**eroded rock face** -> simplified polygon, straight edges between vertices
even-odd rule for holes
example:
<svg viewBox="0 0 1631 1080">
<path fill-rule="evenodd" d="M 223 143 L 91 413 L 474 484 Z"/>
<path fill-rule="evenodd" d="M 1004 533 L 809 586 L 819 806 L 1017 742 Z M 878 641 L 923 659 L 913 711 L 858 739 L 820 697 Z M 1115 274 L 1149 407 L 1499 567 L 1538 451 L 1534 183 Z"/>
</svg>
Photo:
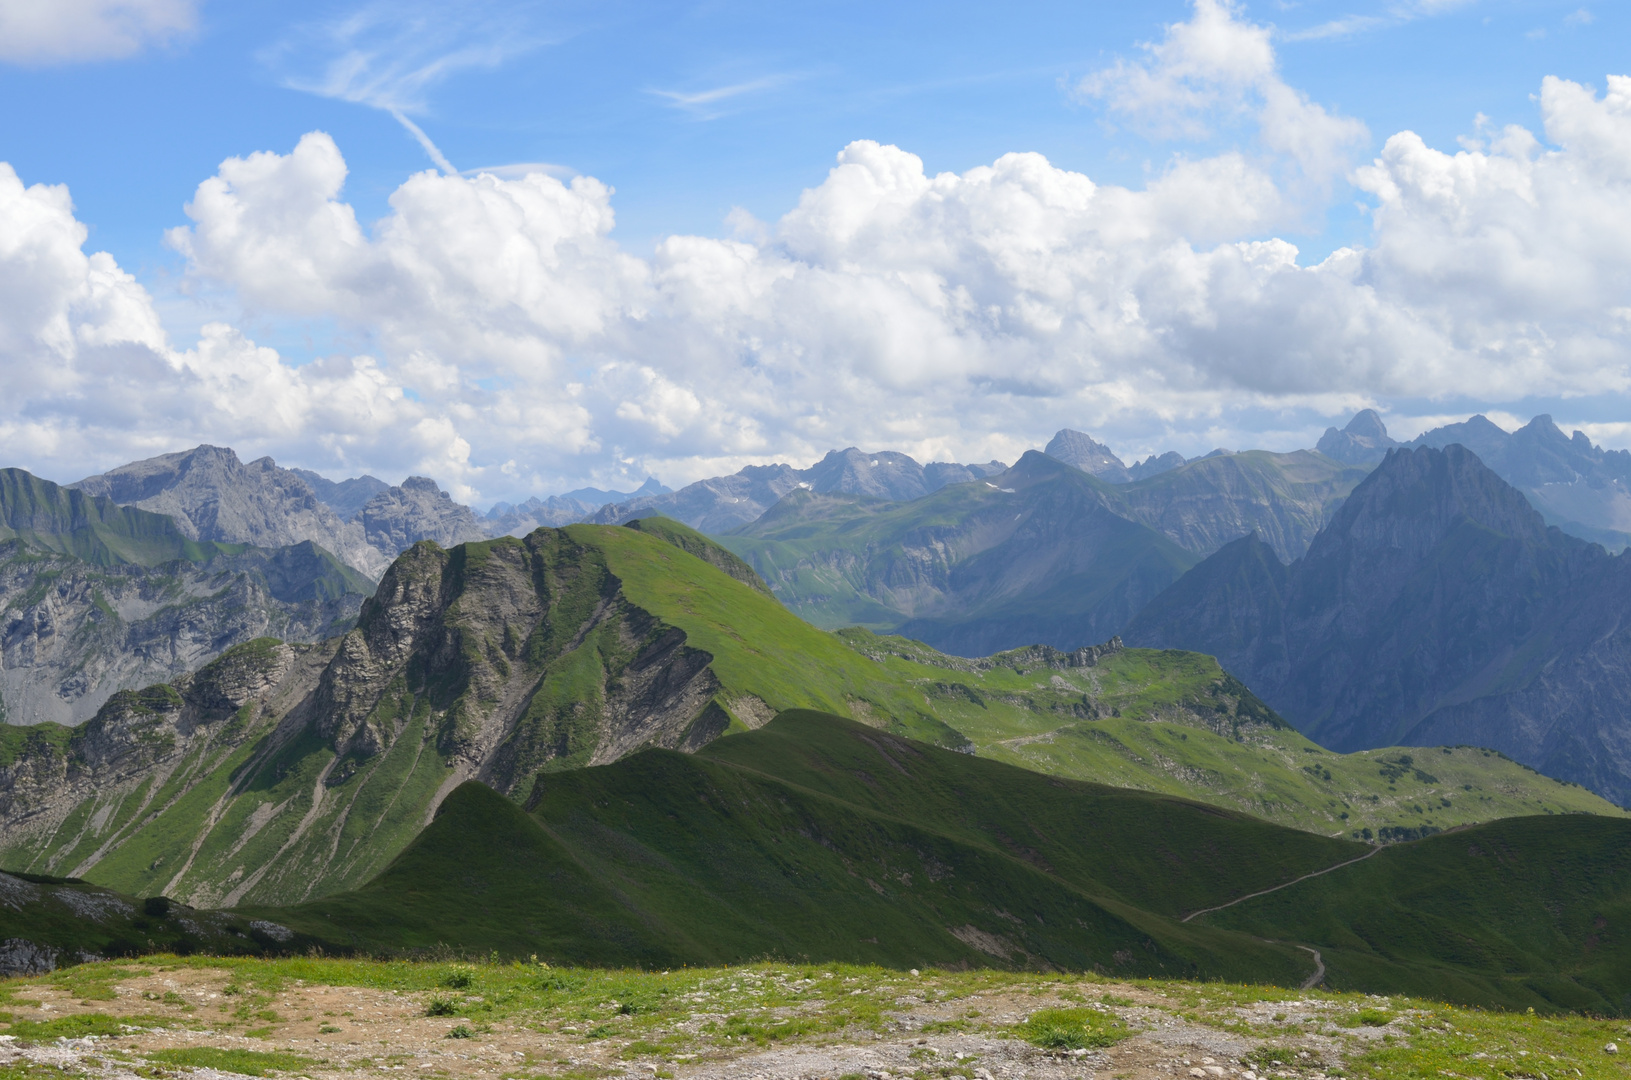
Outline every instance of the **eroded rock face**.
<svg viewBox="0 0 1631 1080">
<path fill-rule="evenodd" d="M 5 722 L 78 724 L 88 720 L 113 693 L 179 677 L 236 645 L 261 637 L 311 641 L 329 637 L 352 623 L 363 596 L 324 587 L 319 557 L 308 544 L 276 552 L 251 551 L 195 563 L 180 561 L 155 567 L 129 566 L 99 567 L 71 557 L 44 553 L 14 542 L 0 546 L 0 694 Z"/>
<path fill-rule="evenodd" d="M 0 765 L 0 865 L 33 872 L 85 876 L 132 895 L 166 895 L 198 906 L 290 902 L 359 885 L 379 871 L 423 825 L 449 790 L 472 777 L 521 799 L 540 770 L 609 762 L 649 745 L 694 751 L 731 724 L 708 653 L 689 647 L 685 634 L 631 603 L 597 551 L 561 531 L 542 529 L 522 540 L 506 538 L 449 550 L 419 542 L 391 565 L 351 631 L 317 646 L 256 642 L 230 651 L 192 676 L 115 696 L 80 729 L 37 728 Z"/>
<path fill-rule="evenodd" d="M 423 539 L 450 547 L 464 542 L 484 539 L 488 532 L 470 508 L 457 503 L 432 480 L 424 477 L 409 477 L 402 485 L 379 492 L 364 504 L 356 519 L 364 529 L 368 543 L 378 552 L 391 552 L 391 558 Z"/>
</svg>

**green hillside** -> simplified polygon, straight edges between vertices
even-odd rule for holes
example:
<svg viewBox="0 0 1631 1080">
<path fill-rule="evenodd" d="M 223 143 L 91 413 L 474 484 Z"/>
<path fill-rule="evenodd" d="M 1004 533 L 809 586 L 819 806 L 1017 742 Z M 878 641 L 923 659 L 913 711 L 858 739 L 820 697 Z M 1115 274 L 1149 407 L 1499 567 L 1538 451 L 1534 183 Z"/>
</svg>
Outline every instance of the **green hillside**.
<svg viewBox="0 0 1631 1080">
<path fill-rule="evenodd" d="M 6 936 L 10 964 L 17 964 L 31 957 L 38 966 L 66 966 L 111 956 L 132 956 L 155 952 L 234 954 L 257 953 L 279 942 L 251 925 L 251 919 L 234 913 L 198 911 L 160 897 L 145 899 L 126 895 L 76 879 L 0 872 L 0 928 Z"/>
<path fill-rule="evenodd" d="M 1183 801 L 1060 780 L 912 742 L 828 715 L 794 711 L 753 733 L 724 739 L 696 756 L 651 749 L 611 765 L 548 775 L 525 812 L 480 785 L 465 785 L 450 796 L 436 820 L 386 871 L 361 889 L 292 908 L 249 912 L 338 945 L 371 949 L 427 948 L 437 943 L 597 964 L 698 964 L 767 955 L 912 965 L 959 964 L 1201 974 L 1285 982 L 1302 976 L 1309 963 L 1297 950 L 1177 922 L 1186 909 L 1218 903 L 1361 854 L 1363 846 L 1284 829 Z"/>
<path fill-rule="evenodd" d="M 290 908 L 244 910 L 327 947 L 387 952 L 445 947 L 605 966 L 706 964 L 760 957 L 909 966 L 1053 967 L 1124 975 L 1175 974 L 1297 986 L 1312 964 L 1302 946 L 1316 947 L 1332 988 L 1432 996 L 1470 1004 L 1631 1012 L 1631 823 L 1588 816 L 1520 818 L 1383 849 L 1319 837 L 1178 799 L 1061 780 L 905 740 L 825 714 L 790 711 L 756 732 L 720 740 L 695 756 L 652 749 L 610 765 L 550 775 L 525 811 L 476 784 L 458 788 L 431 826 L 383 873 L 361 889 Z"/>
<path fill-rule="evenodd" d="M 170 517 L 127 507 L 46 481 L 18 468 L 0 469 L 0 540 L 20 539 L 27 547 L 69 555 L 99 567 L 127 564 L 154 566 L 177 559 L 200 563 L 220 554 L 239 554 L 248 546 L 188 540 Z"/>
<path fill-rule="evenodd" d="M 1505 1004 L 1631 1015 L 1631 823 L 1591 816 L 1512 818 L 1381 851 L 1375 858 L 1200 918 L 1195 921 L 1317 944 L 1328 968 L 1327 984 L 1337 989 L 1378 989 Z"/>
</svg>

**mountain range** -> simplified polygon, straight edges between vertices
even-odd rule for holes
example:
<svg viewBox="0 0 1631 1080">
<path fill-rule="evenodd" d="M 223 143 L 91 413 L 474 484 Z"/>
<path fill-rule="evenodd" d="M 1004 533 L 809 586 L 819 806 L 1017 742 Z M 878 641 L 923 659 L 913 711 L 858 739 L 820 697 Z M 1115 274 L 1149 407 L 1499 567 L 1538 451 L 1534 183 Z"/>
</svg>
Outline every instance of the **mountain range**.
<svg viewBox="0 0 1631 1080">
<path fill-rule="evenodd" d="M 205 446 L 132 463 L 68 486 L 127 506 L 170 516 L 189 539 L 274 547 L 310 540 L 376 581 L 395 557 L 421 538 L 448 545 L 488 536 L 473 510 L 454 502 L 433 480 L 412 476 L 396 487 L 370 476 L 320 484 L 321 497 L 303 471 L 282 468 L 267 456 L 244 465 L 231 449 Z"/>
<path fill-rule="evenodd" d="M 459 784 L 470 779 L 521 803 L 559 777 L 614 762 L 652 746 L 694 752 L 724 736 L 758 728 L 787 708 L 819 708 L 925 744 L 999 758 L 1056 776 L 1108 781 L 1251 813 L 1317 834 L 1412 836 L 1517 812 L 1616 814 L 1601 798 L 1532 774 L 1490 752 L 1441 753 L 1431 776 L 1384 755 L 1333 756 L 1310 744 L 1207 656 L 1125 649 L 1117 640 L 1067 653 L 1041 646 L 974 660 L 940 654 L 908 639 L 820 631 L 785 610 L 743 561 L 680 523 L 644 518 L 635 528 L 578 525 L 445 549 L 423 541 L 396 560 L 348 633 L 313 645 L 251 640 L 180 680 L 114 695 L 87 724 L 0 727 L 0 868 L 82 878 L 135 895 L 164 895 L 199 906 L 294 903 L 361 886 L 389 867 Z"/>
<path fill-rule="evenodd" d="M 1147 602 L 1198 560 L 1239 535 L 1256 531 L 1293 557 L 1300 553 L 1364 472 L 1309 452 L 1278 456 L 1262 452 L 1209 456 L 1139 481 L 1111 484 L 1034 450 L 1012 468 L 975 483 L 954 485 L 913 501 L 889 501 L 840 493 L 793 492 L 753 523 L 719 539 L 749 562 L 792 609 L 821 627 L 857 624 L 914 637 L 949 652 L 980 655 L 1039 642 L 1067 650 L 1118 633 Z"/>
<path fill-rule="evenodd" d="M 1461 444 L 1395 450 L 1358 486 L 1302 558 L 1287 566 L 1255 535 L 1236 540 L 1196 566 L 1144 609 L 1125 631 L 1131 643 L 1210 652 L 1311 737 L 1334 749 L 1466 742 L 1495 748 L 1552 775 L 1584 784 L 1623 805 L 1631 801 L 1631 638 L 1623 613 L 1631 609 L 1631 559 L 1548 526 L 1527 499 Z"/>
<path fill-rule="evenodd" d="M 1348 463 L 1375 466 L 1389 449 L 1399 446 L 1444 448 L 1455 443 L 1466 447 L 1494 472 L 1522 492 L 1546 520 L 1569 534 L 1603 544 L 1612 553 L 1631 545 L 1631 452 L 1597 448 L 1581 430 L 1566 437 L 1547 414 L 1534 417 L 1529 424 L 1509 433 L 1481 415 L 1430 430 L 1405 445 L 1393 440 L 1375 411 L 1366 410 L 1358 414 L 1342 432 L 1329 428 L 1318 444 L 1319 452 Z"/>
</svg>

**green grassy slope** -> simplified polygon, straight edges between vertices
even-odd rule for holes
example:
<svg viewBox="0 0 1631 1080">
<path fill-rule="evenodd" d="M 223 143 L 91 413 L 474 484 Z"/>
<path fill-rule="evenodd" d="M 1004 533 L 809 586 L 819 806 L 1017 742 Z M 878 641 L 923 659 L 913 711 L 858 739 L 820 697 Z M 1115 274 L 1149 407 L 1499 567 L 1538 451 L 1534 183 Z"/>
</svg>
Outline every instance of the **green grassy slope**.
<svg viewBox="0 0 1631 1080">
<path fill-rule="evenodd" d="M 128 564 L 151 566 L 175 560 L 204 561 L 218 554 L 242 552 L 246 546 L 188 540 L 168 516 L 120 506 L 110 500 L 88 496 L 77 490 L 65 488 L 20 469 L 0 469 L 0 540 L 19 539 L 32 548 L 67 554 L 97 566 Z"/>
<path fill-rule="evenodd" d="M 1307 959 L 1287 947 L 1185 926 L 1171 918 L 1183 905 L 1215 903 L 1353 856 L 1362 846 L 1286 830 L 1190 803 L 1062 781 L 885 735 L 833 716 L 786 713 L 760 732 L 719 741 L 717 753 L 689 756 L 654 749 L 606 766 L 553 774 L 535 791 L 530 818 L 486 789 L 466 784 L 449 799 L 436 821 L 385 873 L 358 891 L 263 914 L 314 938 L 361 948 L 428 947 L 437 943 L 598 963 L 700 963 L 769 953 L 823 960 L 1087 968 L 1146 973 L 1163 971 L 1287 982 L 1307 969 Z M 958 796 L 983 805 L 947 816 Z"/>
<path fill-rule="evenodd" d="M 1394 838 L 1512 815 L 1590 813 L 1625 818 L 1626 812 L 1580 786 L 1552 780 L 1495 752 L 1474 748 L 1392 748 L 1345 754 L 1328 752 L 1286 725 L 1208 656 L 1174 650 L 1127 649 L 1100 655 L 1092 667 L 1053 667 L 1022 651 L 973 662 L 940 655 L 918 643 L 851 629 L 835 636 L 880 665 L 895 682 L 918 690 L 934 715 L 966 738 L 980 755 L 1060 776 L 1187 797 L 1242 811 L 1276 823 L 1320 833 Z"/>
<path fill-rule="evenodd" d="M 1323 950 L 1330 987 L 1426 993 L 1457 1000 L 1631 1014 L 1631 822 L 1578 816 L 1512 818 L 1388 849 L 1366 861 L 1195 920 L 1308 942 Z"/>
</svg>

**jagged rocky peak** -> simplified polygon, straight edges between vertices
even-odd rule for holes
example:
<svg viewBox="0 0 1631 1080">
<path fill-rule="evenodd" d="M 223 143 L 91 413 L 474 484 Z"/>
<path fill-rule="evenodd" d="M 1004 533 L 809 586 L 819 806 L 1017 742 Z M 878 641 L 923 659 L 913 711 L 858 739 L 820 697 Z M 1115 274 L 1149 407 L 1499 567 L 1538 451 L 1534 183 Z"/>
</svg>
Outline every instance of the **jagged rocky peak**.
<svg viewBox="0 0 1631 1080">
<path fill-rule="evenodd" d="M 192 449 L 127 464 L 103 474 L 88 477 L 71 486 L 92 495 L 107 497 L 116 503 L 170 516 L 189 538 L 272 548 L 312 541 L 371 578 L 377 578 L 397 551 L 383 552 L 370 547 L 361 528 L 347 524 L 336 511 L 319 499 L 303 477 L 266 456 L 244 464 L 231 448 L 202 445 Z"/>
<path fill-rule="evenodd" d="M 1152 454 L 1143 461 L 1128 467 L 1129 479 L 1134 482 L 1167 472 L 1187 464 L 1183 455 L 1175 451 L 1168 451 L 1159 455 Z"/>
<path fill-rule="evenodd" d="M 1357 413 L 1341 431 L 1333 427 L 1328 427 L 1315 447 L 1318 451 L 1333 459 L 1347 464 L 1364 465 L 1374 464 L 1382 460 L 1388 450 L 1400 444 L 1390 436 L 1380 415 L 1373 409 L 1364 409 Z"/>
<path fill-rule="evenodd" d="M 1391 450 L 1379 467 L 1359 485 L 1310 547 L 1308 559 L 1316 563 L 1336 549 L 1369 548 L 1391 560 L 1417 558 L 1443 541 L 1450 531 L 1463 522 L 1471 522 L 1494 533 L 1535 543 L 1545 543 L 1547 529 L 1541 516 L 1519 492 L 1487 467 L 1473 452 L 1457 443 L 1441 449 L 1426 447 Z"/>
<path fill-rule="evenodd" d="M 1043 449 L 1047 455 L 1099 478 L 1114 483 L 1125 483 L 1132 479 L 1126 466 L 1110 449 L 1085 433 L 1069 429 L 1061 429 Z"/>
<path fill-rule="evenodd" d="M 910 456 L 893 451 L 863 452 L 853 446 L 842 450 L 830 451 L 823 459 L 808 469 L 802 471 L 800 484 L 818 492 L 840 491 L 897 501 L 907 501 L 921 497 L 928 492 L 923 467 Z"/>
<path fill-rule="evenodd" d="M 362 526 L 369 544 L 382 551 L 403 552 L 421 540 L 431 540 L 444 547 L 487 538 L 488 532 L 470 508 L 456 502 L 431 479 L 412 475 L 400 485 L 388 488 L 376 494 L 359 511 L 357 519 Z"/>
</svg>

